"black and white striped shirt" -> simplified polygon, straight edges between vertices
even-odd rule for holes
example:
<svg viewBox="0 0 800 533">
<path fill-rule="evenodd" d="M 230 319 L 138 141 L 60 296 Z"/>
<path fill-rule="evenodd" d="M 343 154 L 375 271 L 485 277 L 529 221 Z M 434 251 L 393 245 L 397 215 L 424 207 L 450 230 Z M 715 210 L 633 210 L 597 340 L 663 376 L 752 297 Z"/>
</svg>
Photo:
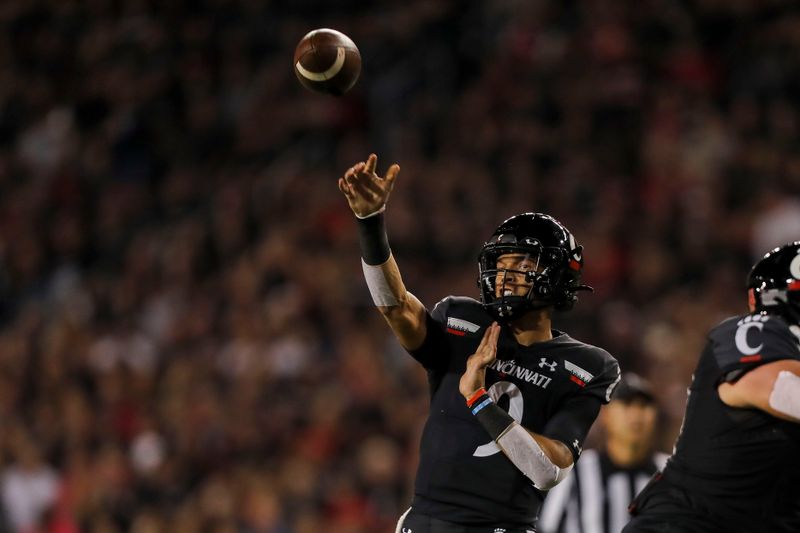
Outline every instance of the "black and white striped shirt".
<svg viewBox="0 0 800 533">
<path fill-rule="evenodd" d="M 549 492 L 540 513 L 537 529 L 538 533 L 619 533 L 629 520 L 628 506 L 634 497 L 647 483 L 656 470 L 663 467 L 668 455 L 655 452 L 649 461 L 632 469 L 615 466 L 604 451 L 586 449 L 570 475 Z"/>
</svg>

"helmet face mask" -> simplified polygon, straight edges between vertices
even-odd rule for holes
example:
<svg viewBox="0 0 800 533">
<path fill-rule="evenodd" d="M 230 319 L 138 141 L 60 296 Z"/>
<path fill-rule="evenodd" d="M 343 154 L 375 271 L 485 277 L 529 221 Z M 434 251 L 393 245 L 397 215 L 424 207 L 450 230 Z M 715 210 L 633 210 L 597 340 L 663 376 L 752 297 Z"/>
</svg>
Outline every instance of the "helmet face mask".
<svg viewBox="0 0 800 533">
<path fill-rule="evenodd" d="M 481 285 L 482 297 L 485 302 L 491 300 L 496 304 L 498 314 L 511 316 L 518 313 L 528 307 L 528 302 L 533 300 L 535 288 L 548 285 L 545 280 L 548 274 L 549 268 L 542 262 L 542 247 L 537 244 L 535 247 L 522 246 L 518 247 L 504 245 L 490 246 L 480 256 Z"/>
<path fill-rule="evenodd" d="M 498 321 L 505 322 L 518 318 L 531 310 L 552 307 L 561 310 L 569 310 L 577 299 L 574 291 L 590 289 L 579 284 L 582 261 L 582 248 L 576 244 L 573 236 L 556 219 L 540 213 L 525 213 L 508 219 L 497 228 L 491 238 L 485 243 L 479 256 L 479 274 L 478 283 L 484 308 Z"/>
<path fill-rule="evenodd" d="M 800 326 L 800 240 L 776 248 L 766 254 L 760 261 L 755 264 L 748 275 L 747 286 L 750 311 L 779 315 L 791 325 Z"/>
</svg>

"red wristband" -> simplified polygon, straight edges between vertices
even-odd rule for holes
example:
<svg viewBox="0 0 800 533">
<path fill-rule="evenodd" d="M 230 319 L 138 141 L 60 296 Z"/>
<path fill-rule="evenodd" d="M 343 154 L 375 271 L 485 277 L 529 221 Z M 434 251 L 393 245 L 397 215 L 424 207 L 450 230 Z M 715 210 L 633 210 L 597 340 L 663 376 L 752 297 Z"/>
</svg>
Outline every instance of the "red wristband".
<svg viewBox="0 0 800 533">
<path fill-rule="evenodd" d="M 472 408 L 473 404 L 482 396 L 487 394 L 487 392 L 484 387 L 482 387 L 476 391 L 466 402 L 468 408 Z"/>
</svg>

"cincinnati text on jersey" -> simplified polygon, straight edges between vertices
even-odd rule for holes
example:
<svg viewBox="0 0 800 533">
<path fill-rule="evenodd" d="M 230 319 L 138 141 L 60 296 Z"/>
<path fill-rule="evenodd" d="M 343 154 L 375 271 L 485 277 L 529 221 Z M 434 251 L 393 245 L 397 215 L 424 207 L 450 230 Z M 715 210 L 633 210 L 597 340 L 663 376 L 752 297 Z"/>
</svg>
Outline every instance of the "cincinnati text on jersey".
<svg viewBox="0 0 800 533">
<path fill-rule="evenodd" d="M 503 374 L 520 379 L 544 389 L 550 384 L 553 379 L 533 370 L 517 365 L 515 361 L 496 360 L 487 367 Z"/>
</svg>

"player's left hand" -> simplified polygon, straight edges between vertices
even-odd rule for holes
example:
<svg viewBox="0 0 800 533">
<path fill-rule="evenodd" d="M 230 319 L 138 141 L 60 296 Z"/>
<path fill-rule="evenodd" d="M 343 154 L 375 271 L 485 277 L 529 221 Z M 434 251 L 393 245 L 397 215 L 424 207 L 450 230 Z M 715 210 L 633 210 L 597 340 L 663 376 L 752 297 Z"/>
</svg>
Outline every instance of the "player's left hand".
<svg viewBox="0 0 800 533">
<path fill-rule="evenodd" d="M 485 377 L 486 367 L 496 360 L 496 356 L 497 344 L 501 327 L 494 321 L 486 330 L 482 339 L 475 353 L 468 358 L 465 371 L 460 380 L 459 387 L 459 391 L 467 400 L 479 389 L 485 385 Z"/>
</svg>

